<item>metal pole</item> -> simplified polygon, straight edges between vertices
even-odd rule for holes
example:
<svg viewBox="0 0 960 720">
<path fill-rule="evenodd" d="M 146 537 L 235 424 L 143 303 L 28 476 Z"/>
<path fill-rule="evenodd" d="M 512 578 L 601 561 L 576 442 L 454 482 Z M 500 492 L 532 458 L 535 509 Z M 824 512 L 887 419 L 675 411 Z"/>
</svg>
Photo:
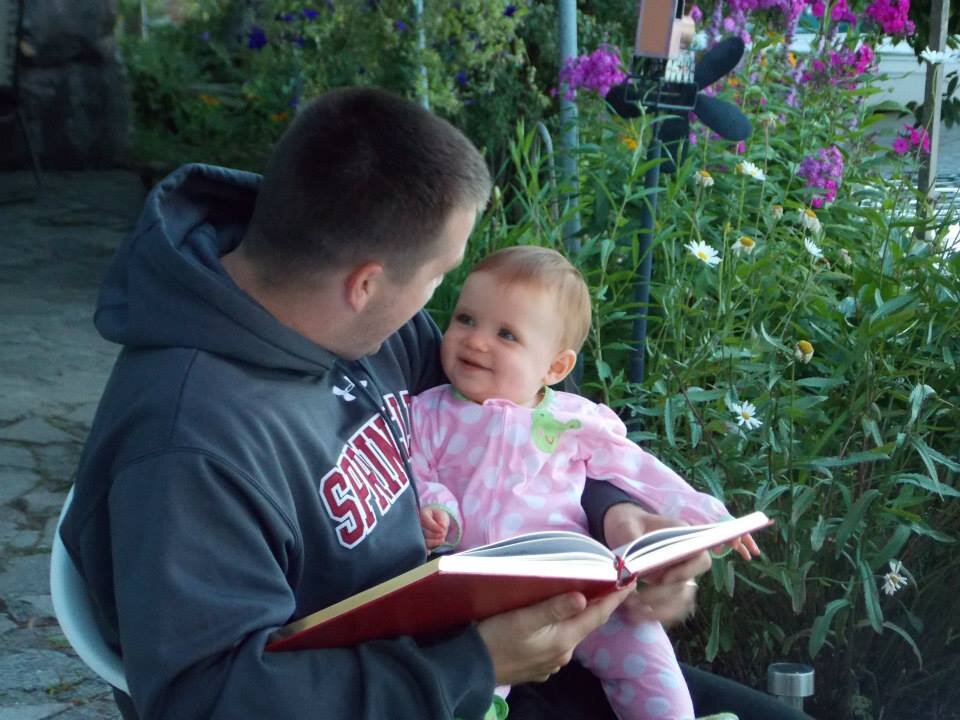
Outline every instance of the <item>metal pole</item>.
<svg viewBox="0 0 960 720">
<path fill-rule="evenodd" d="M 561 122 L 560 155 L 561 180 L 569 190 L 567 197 L 567 209 L 578 204 L 579 182 L 577 163 L 575 152 L 578 145 L 577 122 L 577 107 L 575 101 L 565 99 L 568 88 L 565 83 L 560 86 L 560 118 Z M 577 44 L 577 13 L 575 0 L 559 0 L 559 59 L 561 69 L 568 59 L 576 57 L 578 53 Z M 576 237 L 581 228 L 579 209 L 575 211 L 565 223 L 563 232 L 565 245 L 569 251 L 579 250 L 579 241 Z"/>
<path fill-rule="evenodd" d="M 423 54 L 425 51 L 425 28 L 422 20 L 423 14 L 423 0 L 414 0 L 414 12 L 417 34 L 417 46 L 420 64 L 419 66 L 418 91 L 419 99 L 420 103 L 424 108 L 429 110 L 429 98 L 427 69 L 423 62 Z"/>
<path fill-rule="evenodd" d="M 922 159 L 918 177 L 918 189 L 927 198 L 928 206 L 933 204 L 936 199 L 933 194 L 937 173 L 937 163 L 940 139 L 944 65 L 932 65 L 927 63 L 924 100 L 922 115 L 922 126 L 929 132 L 930 142 L 930 152 Z M 948 22 L 950 14 L 950 0 L 932 0 L 930 11 L 930 32 L 928 46 L 932 51 L 945 52 L 948 34 Z"/>
</svg>

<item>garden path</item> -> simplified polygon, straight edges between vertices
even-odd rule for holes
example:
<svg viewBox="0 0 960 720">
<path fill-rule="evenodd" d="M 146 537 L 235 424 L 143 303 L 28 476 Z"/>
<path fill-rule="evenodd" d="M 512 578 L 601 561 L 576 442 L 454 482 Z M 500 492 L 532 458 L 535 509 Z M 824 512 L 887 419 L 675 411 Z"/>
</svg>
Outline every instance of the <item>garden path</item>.
<svg viewBox="0 0 960 720">
<path fill-rule="evenodd" d="M 54 618 L 48 587 L 49 552 L 57 515 L 66 493 L 101 391 L 116 351 L 97 335 L 90 321 L 99 279 L 118 241 L 132 226 L 144 198 L 140 179 L 131 172 L 46 173 L 44 190 L 35 197 L 32 176 L 26 172 L 0 174 L 0 318 L 0 543 L 0 720 L 113 720 L 119 717 L 106 686 L 79 661 L 68 646 Z M 945 132 L 941 148 L 940 176 L 946 192 L 955 193 L 960 182 L 960 127 Z M 885 129 L 892 136 L 898 126 L 895 122 Z"/>
</svg>

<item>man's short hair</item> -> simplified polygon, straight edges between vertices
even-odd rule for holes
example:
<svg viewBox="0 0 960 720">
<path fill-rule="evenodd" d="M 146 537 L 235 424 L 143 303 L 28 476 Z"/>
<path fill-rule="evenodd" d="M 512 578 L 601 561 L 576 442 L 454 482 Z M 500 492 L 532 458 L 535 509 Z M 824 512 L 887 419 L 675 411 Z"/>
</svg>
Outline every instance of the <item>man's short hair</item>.
<svg viewBox="0 0 960 720">
<path fill-rule="evenodd" d="M 562 347 L 579 352 L 588 334 L 591 320 L 591 299 L 587 284 L 579 270 L 562 254 L 550 248 L 535 246 L 515 246 L 499 250 L 485 257 L 470 269 L 470 273 L 486 272 L 494 275 L 499 283 L 529 285 L 550 293 L 556 301 L 555 309 L 563 321 Z"/>
<path fill-rule="evenodd" d="M 415 103 L 377 88 L 355 87 L 330 90 L 304 106 L 273 149 L 243 244 L 268 283 L 277 284 L 321 270 L 351 267 L 371 260 L 381 262 L 394 278 L 407 279 L 430 254 L 452 210 L 482 208 L 488 198 L 492 182 L 485 161 L 473 144 L 455 127 Z"/>
</svg>

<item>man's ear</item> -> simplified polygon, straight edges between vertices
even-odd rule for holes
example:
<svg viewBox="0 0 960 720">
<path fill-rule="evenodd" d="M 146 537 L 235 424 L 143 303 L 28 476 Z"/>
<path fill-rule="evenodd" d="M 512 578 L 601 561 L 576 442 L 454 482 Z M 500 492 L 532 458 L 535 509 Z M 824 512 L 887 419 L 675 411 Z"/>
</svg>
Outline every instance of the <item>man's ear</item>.
<svg viewBox="0 0 960 720">
<path fill-rule="evenodd" d="M 379 263 L 371 261 L 358 266 L 347 275 L 344 281 L 345 302 L 357 313 L 363 311 L 367 305 L 380 289 L 384 279 L 384 267 Z"/>
<path fill-rule="evenodd" d="M 552 362 L 548 371 L 543 380 L 544 384 L 549 386 L 560 382 L 572 371 L 575 366 L 577 358 L 577 353 L 571 349 L 565 349 L 557 354 Z"/>
</svg>

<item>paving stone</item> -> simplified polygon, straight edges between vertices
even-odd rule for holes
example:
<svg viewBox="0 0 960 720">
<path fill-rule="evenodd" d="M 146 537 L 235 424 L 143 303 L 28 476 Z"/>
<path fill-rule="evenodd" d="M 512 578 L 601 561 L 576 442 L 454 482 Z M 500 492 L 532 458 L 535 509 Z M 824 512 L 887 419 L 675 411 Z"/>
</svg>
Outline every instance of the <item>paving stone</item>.
<svg viewBox="0 0 960 720">
<path fill-rule="evenodd" d="M 27 448 L 17 445 L 5 442 L 0 442 L 0 467 L 6 467 L 28 469 L 33 469 L 35 462 L 33 455 Z"/>
<path fill-rule="evenodd" d="M 5 633 L 18 627 L 18 625 L 5 615 L 0 615 L 0 636 L 4 635 Z"/>
<path fill-rule="evenodd" d="M 16 690 L 38 690 L 45 692 L 65 683 L 78 682 L 84 679 L 84 668 L 72 658 L 60 652 L 40 649 L 26 649 L 0 655 L 0 693 Z"/>
<path fill-rule="evenodd" d="M 24 495 L 35 489 L 40 481 L 40 476 L 32 471 L 23 469 L 0 469 L 0 505 L 5 504 L 16 498 Z"/>
<path fill-rule="evenodd" d="M 25 511 L 32 515 L 57 515 L 62 507 L 67 495 L 66 491 L 57 491 L 55 492 L 44 489 L 36 489 L 24 495 L 20 498 L 24 505 Z"/>
<path fill-rule="evenodd" d="M 51 425 L 41 418 L 37 417 L 30 417 L 0 429 L 0 439 L 43 444 L 52 443 L 74 442 L 74 437 Z"/>
<path fill-rule="evenodd" d="M 49 565 L 50 559 L 48 554 L 33 554 L 24 556 L 17 556 L 5 559 L 4 570 L 0 574 L 0 595 L 4 598 L 12 598 L 21 597 L 49 592 Z"/>
<path fill-rule="evenodd" d="M 10 707 L 4 707 L 0 706 L 0 720 L 46 720 L 47 718 L 62 717 L 58 714 L 71 707 L 65 703 L 45 703 L 38 705 L 21 705 Z"/>
<path fill-rule="evenodd" d="M 51 597 L 49 594 L 38 594 L 22 595 L 6 601 L 9 615 L 16 623 L 34 626 L 42 626 L 56 624 L 56 619 Z"/>
</svg>

